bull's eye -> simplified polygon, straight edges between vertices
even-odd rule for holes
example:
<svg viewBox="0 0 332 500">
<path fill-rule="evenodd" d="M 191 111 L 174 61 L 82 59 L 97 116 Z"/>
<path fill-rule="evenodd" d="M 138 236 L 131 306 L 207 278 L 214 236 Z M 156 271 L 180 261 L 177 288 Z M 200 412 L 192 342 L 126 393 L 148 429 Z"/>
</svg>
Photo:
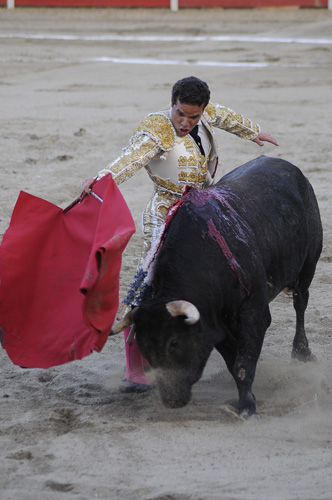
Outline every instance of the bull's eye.
<svg viewBox="0 0 332 500">
<path fill-rule="evenodd" d="M 171 350 L 175 350 L 178 346 L 178 339 L 176 338 L 174 338 L 170 340 L 169 345 L 169 346 Z"/>
</svg>

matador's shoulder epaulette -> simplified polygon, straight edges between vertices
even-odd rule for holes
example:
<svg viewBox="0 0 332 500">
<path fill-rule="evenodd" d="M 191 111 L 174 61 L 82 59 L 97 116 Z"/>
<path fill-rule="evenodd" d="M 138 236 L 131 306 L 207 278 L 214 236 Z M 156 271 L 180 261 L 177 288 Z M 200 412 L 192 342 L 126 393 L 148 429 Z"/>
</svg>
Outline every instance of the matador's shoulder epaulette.
<svg viewBox="0 0 332 500">
<path fill-rule="evenodd" d="M 211 103 L 210 103 L 205 107 L 204 111 L 208 116 L 209 119 L 213 121 L 215 120 L 216 116 L 216 111 L 215 106 Z"/>
<path fill-rule="evenodd" d="M 153 139 L 159 146 L 162 150 L 166 151 L 170 151 L 174 147 L 175 139 L 175 131 L 173 126 L 170 120 L 164 113 L 160 112 L 161 113 L 152 113 L 147 116 L 136 129 L 134 132 L 134 136 L 138 136 L 143 134 L 147 135 Z"/>
</svg>

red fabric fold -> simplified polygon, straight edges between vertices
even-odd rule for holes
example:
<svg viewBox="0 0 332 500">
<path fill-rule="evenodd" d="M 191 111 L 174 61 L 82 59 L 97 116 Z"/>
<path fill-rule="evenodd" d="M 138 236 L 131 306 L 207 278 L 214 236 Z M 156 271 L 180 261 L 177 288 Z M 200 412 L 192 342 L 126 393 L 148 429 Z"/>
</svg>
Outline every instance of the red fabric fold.
<svg viewBox="0 0 332 500">
<path fill-rule="evenodd" d="M 123 251 L 135 230 L 135 226 L 127 205 L 111 176 L 107 175 L 94 185 L 93 191 L 103 199 L 102 203 L 92 195 L 86 197 L 67 212 L 48 202 L 24 192 L 20 193 L 12 215 L 10 225 L 3 238 L 0 248 L 0 326 L 2 344 L 12 362 L 20 366 L 44 368 L 62 364 L 89 355 L 93 350 L 100 351 L 106 342 L 119 305 L 119 278 Z"/>
</svg>

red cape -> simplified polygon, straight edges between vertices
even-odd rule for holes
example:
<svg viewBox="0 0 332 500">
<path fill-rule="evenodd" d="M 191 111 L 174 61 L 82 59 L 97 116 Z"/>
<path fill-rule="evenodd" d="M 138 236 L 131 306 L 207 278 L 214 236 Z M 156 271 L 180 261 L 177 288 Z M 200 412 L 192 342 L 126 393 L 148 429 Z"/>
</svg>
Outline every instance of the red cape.
<svg viewBox="0 0 332 500">
<path fill-rule="evenodd" d="M 65 363 L 89 355 L 93 350 L 100 351 L 108 338 L 119 304 L 119 278 L 122 253 L 135 230 L 135 226 L 128 208 L 111 175 L 107 175 L 94 185 L 93 190 L 104 202 L 91 195 L 86 197 L 66 212 L 53 204 L 24 192 L 20 193 L 12 215 L 10 225 L 3 238 L 0 248 L 0 331 L 2 345 L 14 363 L 21 366 L 45 368 Z"/>
</svg>

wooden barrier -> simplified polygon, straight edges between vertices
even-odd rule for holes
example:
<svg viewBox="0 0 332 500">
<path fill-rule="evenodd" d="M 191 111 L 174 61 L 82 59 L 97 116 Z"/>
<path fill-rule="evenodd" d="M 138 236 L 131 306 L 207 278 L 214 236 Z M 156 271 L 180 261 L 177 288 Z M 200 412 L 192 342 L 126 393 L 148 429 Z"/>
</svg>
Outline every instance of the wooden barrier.
<svg viewBox="0 0 332 500">
<path fill-rule="evenodd" d="M 26 6 L 31 7 L 111 7 L 136 8 L 140 7 L 149 8 L 170 8 L 175 11 L 181 8 L 215 8 L 219 7 L 226 8 L 253 8 L 276 7 L 287 7 L 294 6 L 303 7 L 332 8 L 332 0 L 0 0 L 0 6 L 6 6 L 10 8 Z"/>
</svg>

